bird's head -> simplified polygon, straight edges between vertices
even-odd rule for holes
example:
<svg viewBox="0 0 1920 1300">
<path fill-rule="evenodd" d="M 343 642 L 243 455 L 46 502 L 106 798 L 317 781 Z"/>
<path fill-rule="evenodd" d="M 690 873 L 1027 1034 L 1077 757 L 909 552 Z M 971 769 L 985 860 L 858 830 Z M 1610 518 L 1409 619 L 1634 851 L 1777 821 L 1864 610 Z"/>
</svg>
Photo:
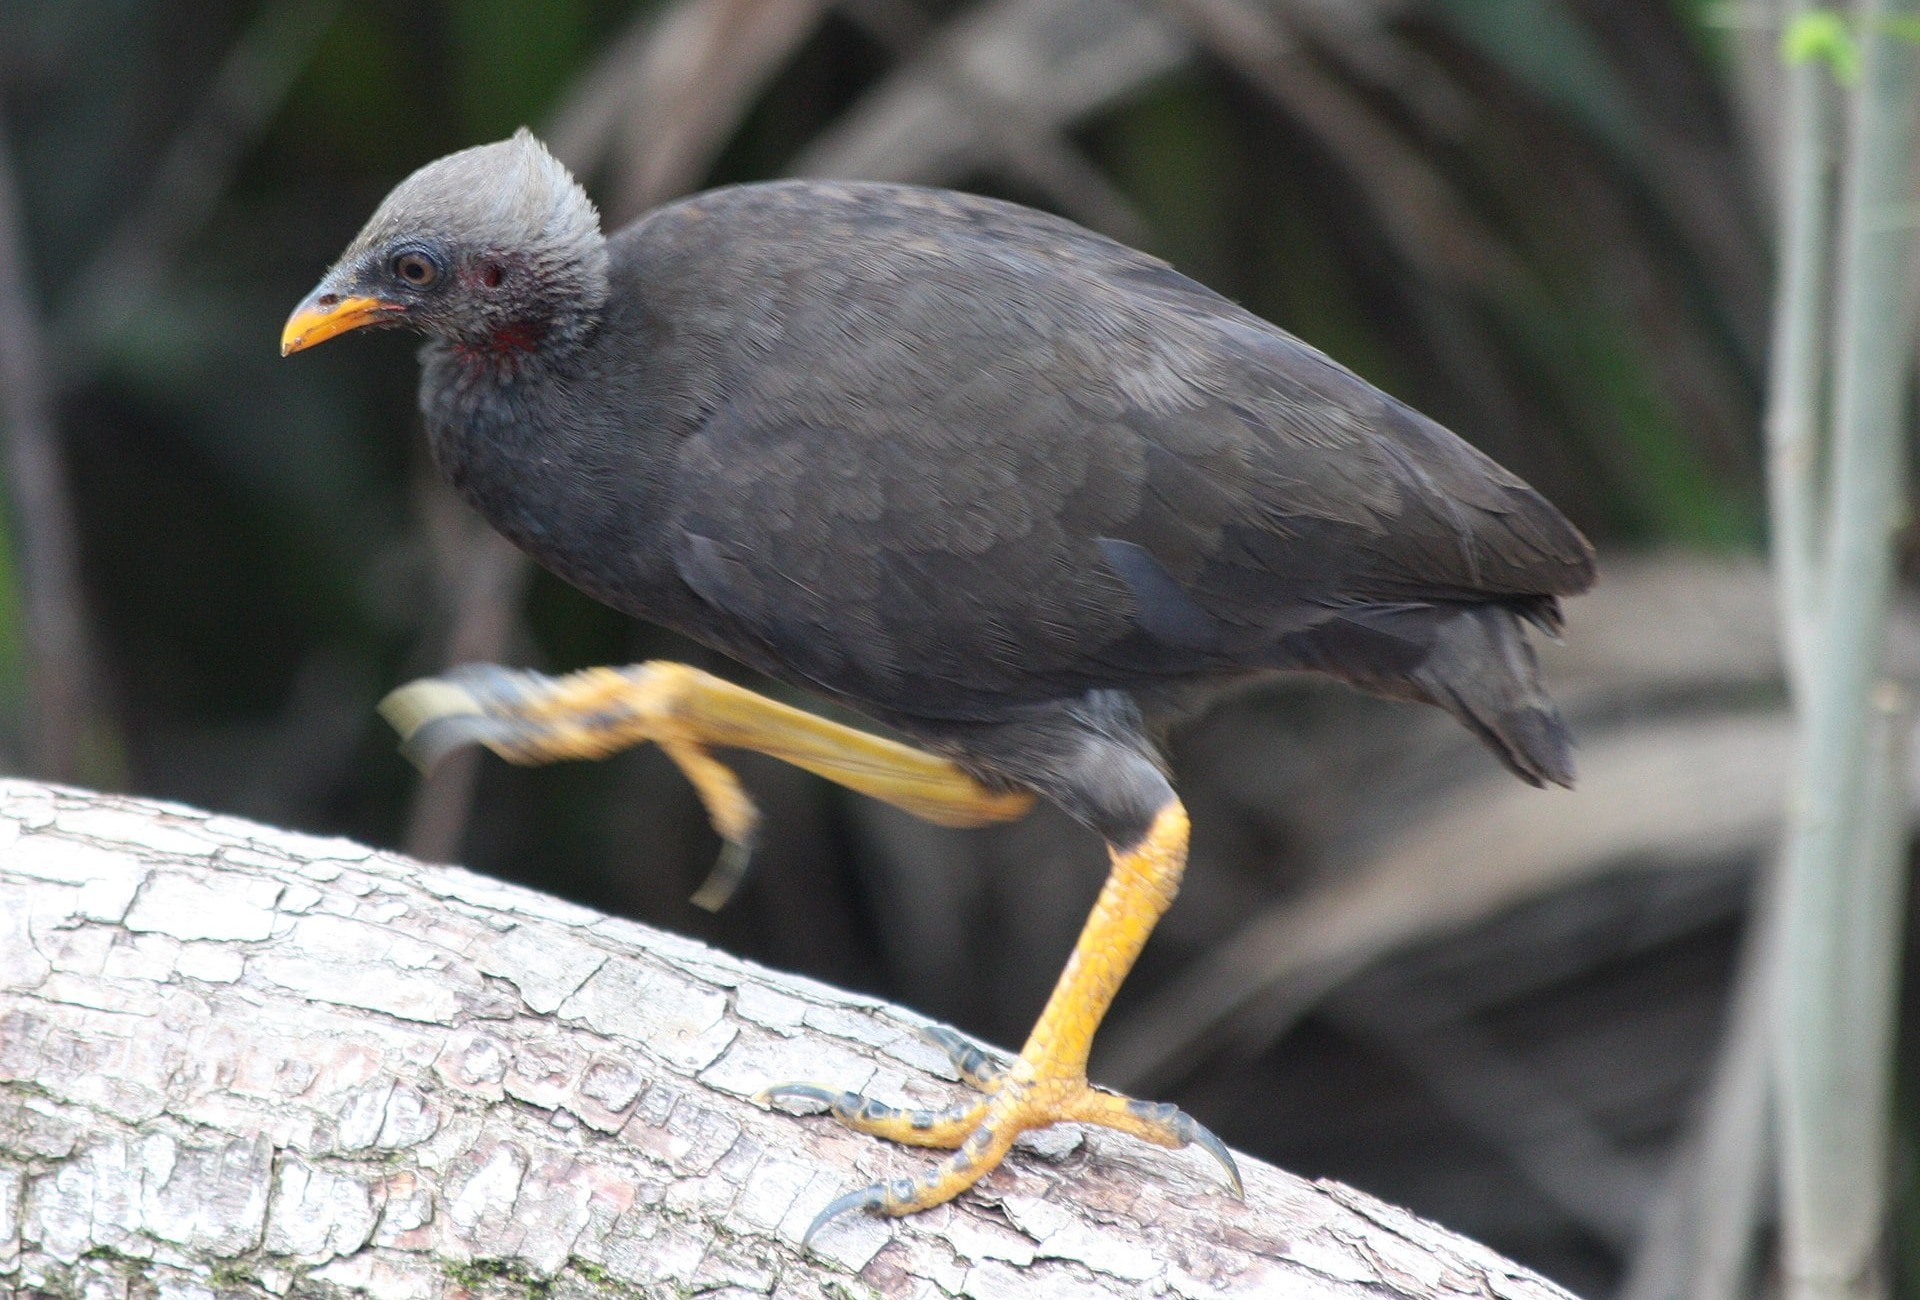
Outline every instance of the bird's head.
<svg viewBox="0 0 1920 1300">
<path fill-rule="evenodd" d="M 596 210 L 574 178 L 524 127 L 508 140 L 458 151 L 418 169 L 390 193 L 346 251 L 286 322 L 280 347 L 284 356 L 359 327 L 405 325 L 474 352 L 507 354 L 557 343 L 591 325 L 607 296 L 607 256 Z"/>
</svg>

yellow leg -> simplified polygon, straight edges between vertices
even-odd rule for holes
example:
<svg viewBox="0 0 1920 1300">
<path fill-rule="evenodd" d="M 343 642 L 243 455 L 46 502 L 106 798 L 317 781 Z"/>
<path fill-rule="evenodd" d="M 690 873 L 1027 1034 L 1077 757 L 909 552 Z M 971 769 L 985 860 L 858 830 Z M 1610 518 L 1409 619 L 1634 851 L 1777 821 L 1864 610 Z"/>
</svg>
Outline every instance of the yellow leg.
<svg viewBox="0 0 1920 1300">
<path fill-rule="evenodd" d="M 992 1074 L 961 1067 L 991 1093 L 983 1102 L 945 1112 L 906 1112 L 868 1103 L 855 1094 L 833 1094 L 809 1085 L 784 1085 L 767 1090 L 762 1098 L 799 1097 L 826 1103 L 836 1118 L 856 1129 L 916 1145 L 953 1147 L 953 1154 L 916 1176 L 891 1180 L 842 1197 L 823 1210 L 806 1233 L 809 1238 L 836 1215 L 858 1208 L 898 1216 L 944 1203 L 971 1186 L 1000 1162 L 1020 1132 L 1069 1120 L 1113 1128 L 1165 1147 L 1201 1146 L 1223 1164 L 1236 1195 L 1242 1187 L 1232 1157 L 1216 1137 L 1172 1105 L 1141 1102 L 1091 1087 L 1085 1073 L 1093 1036 L 1159 918 L 1174 899 L 1186 861 L 1189 820 L 1177 800 L 1163 808 L 1138 844 L 1110 850 L 1113 868 L 1049 1000 L 1019 1056 L 1002 1072 Z"/>
<path fill-rule="evenodd" d="M 1083 1079 L 1095 1032 L 1158 921 L 1176 897 L 1186 865 L 1190 827 L 1185 808 L 1175 799 L 1160 810 L 1139 843 L 1126 849 L 1110 848 L 1110 872 L 1050 997 L 1010 1073 L 1017 1079 L 1069 1072 Z M 1048 1063 L 1042 1072 L 1035 1062 Z"/>
<path fill-rule="evenodd" d="M 596 668 L 558 678 L 479 664 L 401 687 L 382 701 L 381 712 L 401 734 L 403 751 L 426 767 L 462 744 L 479 743 L 512 762 L 531 765 L 578 758 L 599 758 L 647 742 L 657 743 L 693 784 L 727 849 L 719 869 L 694 901 L 716 907 L 742 869 L 758 822 L 758 812 L 731 769 L 711 755 L 711 748 L 738 748 L 769 754 L 939 824 L 966 827 L 1019 818 L 1032 808 L 1033 796 L 1025 791 L 991 789 L 944 758 L 812 715 L 683 664 L 652 661 L 620 669 Z"/>
<path fill-rule="evenodd" d="M 558 679 L 481 665 L 402 687 L 383 702 L 381 710 L 403 735 L 403 749 L 426 766 L 459 744 L 481 743 L 511 761 L 528 764 L 604 756 L 641 743 L 656 742 L 692 782 L 738 863 L 751 839 L 758 814 L 732 771 L 710 753 L 715 746 L 764 752 L 943 825 L 973 826 L 1020 817 L 1032 807 L 1031 793 L 992 789 L 943 758 L 804 713 L 679 663 L 651 662 L 622 669 L 594 669 Z M 917 1177 L 894 1180 L 845 1196 L 825 1209 L 808 1231 L 808 1238 L 835 1215 L 858 1207 L 897 1215 L 945 1203 L 997 1166 L 1020 1132 L 1068 1120 L 1103 1125 L 1170 1148 L 1197 1144 L 1221 1161 L 1237 1194 L 1241 1183 L 1229 1152 L 1212 1134 L 1171 1106 L 1136 1101 L 1090 1087 L 1085 1072 L 1093 1036 L 1155 925 L 1175 897 L 1186 862 L 1189 820 L 1178 800 L 1170 800 L 1135 844 L 1110 847 L 1112 869 L 1055 989 L 1020 1054 L 1004 1071 L 957 1035 L 938 1037 L 965 1078 L 988 1095 L 972 1103 L 934 1112 L 900 1110 L 808 1084 L 780 1085 L 761 1095 L 818 1101 L 855 1129 L 907 1143 L 950 1149 L 952 1154 Z"/>
</svg>

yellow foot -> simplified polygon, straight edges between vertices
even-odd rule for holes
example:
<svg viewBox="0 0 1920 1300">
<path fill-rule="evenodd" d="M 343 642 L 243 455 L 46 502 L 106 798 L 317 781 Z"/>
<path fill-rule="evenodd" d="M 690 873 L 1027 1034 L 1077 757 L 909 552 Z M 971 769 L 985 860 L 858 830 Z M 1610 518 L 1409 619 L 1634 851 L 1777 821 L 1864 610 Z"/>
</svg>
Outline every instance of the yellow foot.
<svg viewBox="0 0 1920 1300">
<path fill-rule="evenodd" d="M 927 1036 L 946 1050 L 963 1077 L 989 1095 L 980 1100 L 939 1111 L 901 1109 L 874 1102 L 850 1092 L 836 1092 L 808 1084 L 782 1084 L 765 1090 L 755 1099 L 764 1104 L 779 1097 L 821 1102 L 838 1121 L 857 1131 L 908 1144 L 953 1149 L 953 1154 L 917 1175 L 885 1181 L 838 1198 L 817 1215 L 802 1238 L 803 1248 L 832 1219 L 856 1209 L 899 1216 L 941 1205 L 968 1188 L 999 1164 L 1020 1133 L 1062 1122 L 1080 1122 L 1115 1129 L 1164 1147 L 1200 1146 L 1220 1163 L 1236 1196 L 1242 1195 L 1242 1182 L 1231 1153 L 1217 1137 L 1172 1104 L 1143 1102 L 1091 1087 L 1083 1077 L 1038 1077 L 1030 1074 L 1023 1060 L 1004 1070 L 959 1035 L 933 1029 Z"/>
<path fill-rule="evenodd" d="M 726 847 L 718 869 L 694 901 L 716 908 L 742 876 L 758 820 L 757 811 L 730 768 L 711 755 L 712 748 L 735 748 L 764 752 L 943 825 L 974 826 L 1021 817 L 1034 803 L 1030 792 L 988 788 L 947 759 L 817 717 L 679 663 L 653 661 L 617 669 L 596 668 L 557 678 L 490 665 L 469 665 L 401 687 L 384 700 L 380 710 L 402 735 L 402 751 L 425 769 L 461 745 L 481 744 L 511 762 L 533 765 L 569 759 L 599 758 L 647 742 L 658 744 L 693 784 Z"/>
</svg>

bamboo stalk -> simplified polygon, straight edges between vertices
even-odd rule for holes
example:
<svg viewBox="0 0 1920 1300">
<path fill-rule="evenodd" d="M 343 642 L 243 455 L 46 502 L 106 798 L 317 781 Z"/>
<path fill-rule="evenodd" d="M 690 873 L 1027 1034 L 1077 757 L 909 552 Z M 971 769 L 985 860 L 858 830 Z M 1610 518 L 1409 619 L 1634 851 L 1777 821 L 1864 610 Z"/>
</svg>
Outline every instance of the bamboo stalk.
<svg viewBox="0 0 1920 1300">
<path fill-rule="evenodd" d="M 1785 1294 L 1797 1300 L 1879 1296 L 1886 1288 L 1879 1253 L 1884 1230 L 1891 979 L 1899 936 L 1896 874 L 1903 854 L 1904 806 L 1890 763 L 1903 749 L 1904 707 L 1873 709 L 1894 579 L 1894 534 L 1904 521 L 1906 468 L 1903 401 L 1909 349 L 1906 295 L 1910 233 L 1902 228 L 1910 184 L 1917 48 L 1890 35 L 1890 24 L 1917 8 L 1916 0 L 1864 0 L 1858 8 L 1861 79 L 1853 103 L 1844 188 L 1835 335 L 1832 445 L 1818 619 L 1808 650 L 1800 778 L 1788 828 L 1777 1072 L 1780 1097 Z"/>
<path fill-rule="evenodd" d="M 1672 1160 L 1664 1195 L 1649 1208 L 1620 1300 L 1738 1300 L 1754 1294 L 1752 1279 L 1757 1230 L 1771 1202 L 1769 1192 L 1773 1174 L 1770 1075 L 1778 933 L 1777 868 L 1757 882 L 1720 1046 L 1701 1104 Z"/>
<path fill-rule="evenodd" d="M 1784 68 L 1781 112 L 1777 262 L 1765 421 L 1771 559 L 1776 581 L 1779 638 L 1789 697 L 1804 711 L 1809 694 L 1820 597 L 1822 442 L 1833 193 L 1834 91 L 1828 69 L 1813 59 L 1799 59 Z M 1782 989 L 1788 862 L 1784 848 L 1767 860 L 1748 924 L 1747 952 L 1699 1133 L 1689 1185 L 1682 1276 L 1674 1279 L 1692 1300 L 1729 1300 L 1747 1291 L 1751 1259 L 1767 1204 L 1761 1190 L 1774 1175 L 1778 1157 L 1775 1020 Z M 1812 12 L 1813 0 L 1787 0 L 1778 7 L 1783 32 Z"/>
<path fill-rule="evenodd" d="M 1765 427 L 1768 457 L 1768 494 L 1772 559 L 1778 585 L 1782 650 L 1791 695 L 1804 701 L 1808 685 L 1811 630 L 1817 615 L 1820 461 L 1826 289 L 1830 251 L 1833 96 L 1827 68 L 1805 58 L 1787 66 L 1781 129 L 1781 191 L 1776 284 Z M 1790 25 L 1811 12 L 1811 0 L 1794 0 L 1786 6 L 1784 21 Z"/>
</svg>

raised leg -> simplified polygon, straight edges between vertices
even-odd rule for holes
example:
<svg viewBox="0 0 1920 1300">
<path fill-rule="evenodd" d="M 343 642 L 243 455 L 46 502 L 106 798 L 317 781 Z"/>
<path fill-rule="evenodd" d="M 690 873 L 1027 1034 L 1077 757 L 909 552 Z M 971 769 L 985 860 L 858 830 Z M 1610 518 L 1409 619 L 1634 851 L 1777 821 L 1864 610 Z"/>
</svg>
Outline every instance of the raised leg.
<svg viewBox="0 0 1920 1300">
<path fill-rule="evenodd" d="M 528 765 L 602 757 L 644 743 L 657 743 L 693 784 L 726 848 L 717 871 L 694 901 L 717 907 L 743 871 L 759 815 L 732 770 L 712 755 L 714 747 L 764 752 L 939 824 L 966 827 L 1016 819 L 1031 809 L 1034 796 L 1024 791 L 989 788 L 945 758 L 815 716 L 680 663 L 652 661 L 619 669 L 596 668 L 557 678 L 489 665 L 471 665 L 401 687 L 382 701 L 381 712 L 402 735 L 402 751 L 425 768 L 462 744 L 479 743 L 511 762 Z"/>
</svg>

